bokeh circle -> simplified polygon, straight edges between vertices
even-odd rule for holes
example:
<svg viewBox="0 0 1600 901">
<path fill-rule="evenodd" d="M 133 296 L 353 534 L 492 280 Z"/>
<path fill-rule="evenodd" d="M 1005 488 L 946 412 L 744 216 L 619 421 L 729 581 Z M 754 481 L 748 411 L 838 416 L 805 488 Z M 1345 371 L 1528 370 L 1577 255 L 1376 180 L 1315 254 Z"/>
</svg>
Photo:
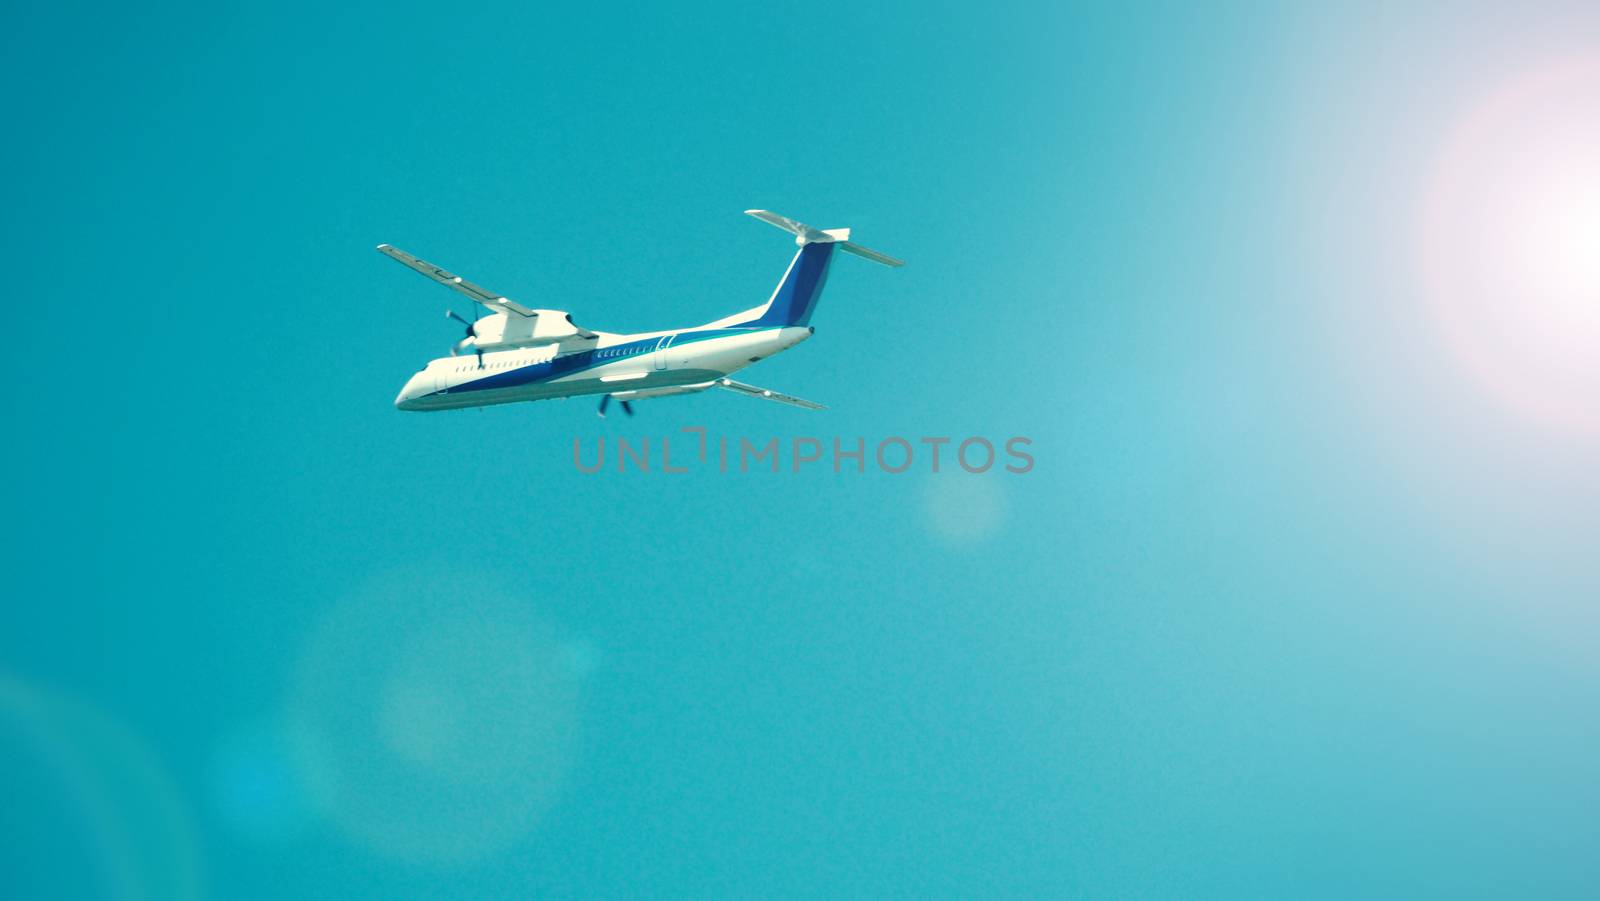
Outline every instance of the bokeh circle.
<svg viewBox="0 0 1600 901">
<path fill-rule="evenodd" d="M 558 793 L 578 749 L 580 720 L 579 672 L 571 664 L 571 652 L 516 596 L 411 572 L 371 586 L 334 608 L 312 633 L 299 663 L 289 706 L 290 733 L 303 778 L 315 806 L 353 839 L 385 855 L 414 862 L 444 864 L 474 861 L 497 853 L 529 833 Z"/>
</svg>

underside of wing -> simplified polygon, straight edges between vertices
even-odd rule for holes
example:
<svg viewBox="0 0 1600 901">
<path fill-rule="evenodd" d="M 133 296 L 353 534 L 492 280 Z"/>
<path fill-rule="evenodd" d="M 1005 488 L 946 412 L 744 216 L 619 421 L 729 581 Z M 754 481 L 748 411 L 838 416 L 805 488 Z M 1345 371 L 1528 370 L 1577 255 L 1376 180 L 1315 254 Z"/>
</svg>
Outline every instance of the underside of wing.
<svg viewBox="0 0 1600 901">
<path fill-rule="evenodd" d="M 726 378 L 720 378 L 713 384 L 717 387 L 747 396 L 762 399 L 774 401 L 812 410 L 823 410 L 827 408 L 823 405 L 797 397 L 739 382 Z"/>
<path fill-rule="evenodd" d="M 483 288 L 441 268 L 390 245 L 382 244 L 376 248 L 382 253 L 427 277 L 443 285 L 466 295 L 475 301 L 498 312 L 505 312 L 527 317 L 534 317 L 538 315 L 536 311 L 496 293 Z"/>
</svg>

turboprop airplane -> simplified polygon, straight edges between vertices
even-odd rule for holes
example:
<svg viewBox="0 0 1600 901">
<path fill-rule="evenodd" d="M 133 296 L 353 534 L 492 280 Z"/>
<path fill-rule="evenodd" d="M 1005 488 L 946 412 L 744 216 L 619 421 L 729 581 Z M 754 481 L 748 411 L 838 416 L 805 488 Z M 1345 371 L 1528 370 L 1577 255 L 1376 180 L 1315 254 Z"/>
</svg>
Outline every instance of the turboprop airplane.
<svg viewBox="0 0 1600 901">
<path fill-rule="evenodd" d="M 731 380 L 729 375 L 806 340 L 815 332 L 809 323 L 836 249 L 896 268 L 904 262 L 851 242 L 849 229 L 819 230 L 765 210 L 748 210 L 747 214 L 793 234 L 799 250 L 766 304 L 695 327 L 630 334 L 601 333 L 578 326 L 566 311 L 528 308 L 389 245 L 379 245 L 377 250 L 490 309 L 492 314 L 471 322 L 449 310 L 446 315 L 466 325 L 466 336 L 452 347 L 451 356 L 433 360 L 409 379 L 394 402 L 400 410 L 429 411 L 598 394 L 600 416 L 615 398 L 627 415 L 633 415 L 632 400 L 699 392 L 714 387 L 808 409 L 826 409 L 818 403 Z"/>
</svg>

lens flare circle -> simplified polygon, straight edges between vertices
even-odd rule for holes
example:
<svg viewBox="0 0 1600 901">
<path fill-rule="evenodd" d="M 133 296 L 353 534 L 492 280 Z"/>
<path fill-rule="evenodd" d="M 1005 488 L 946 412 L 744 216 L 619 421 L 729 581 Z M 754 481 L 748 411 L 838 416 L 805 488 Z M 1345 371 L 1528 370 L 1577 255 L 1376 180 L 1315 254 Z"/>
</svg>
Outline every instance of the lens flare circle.
<svg viewBox="0 0 1600 901">
<path fill-rule="evenodd" d="M 219 818 L 246 838 L 263 843 L 282 842 L 299 835 L 311 819 L 308 802 L 294 766 L 294 753 L 289 730 L 275 719 L 261 719 L 241 726 L 222 739 L 212 756 L 209 773 L 213 806 Z"/>
<path fill-rule="evenodd" d="M 1600 58 L 1567 61 L 1526 74 L 1489 95 L 1467 114 L 1450 135 L 1428 185 L 1422 224 L 1422 274 L 1428 302 L 1452 350 L 1493 396 L 1542 423 L 1600 438 Z"/>
<path fill-rule="evenodd" d="M 118 899 L 196 899 L 203 896 L 199 844 L 190 812 L 166 765 L 142 738 L 97 706 L 36 687 L 0 672 L 0 798 L 0 833 L 6 837 L 0 852 L 0 895 L 14 898 L 88 896 Z"/>
<path fill-rule="evenodd" d="M 929 477 L 924 484 L 922 492 L 923 523 L 926 528 L 943 543 L 950 546 L 961 546 L 977 544 L 989 539 L 1003 527 L 1007 512 L 1007 505 L 1001 477 L 994 474 L 970 474 L 958 470 Z"/>
<path fill-rule="evenodd" d="M 552 803 L 576 756 L 580 721 L 580 680 L 573 672 L 565 645 L 514 596 L 419 573 L 378 583 L 332 609 L 310 636 L 295 678 L 288 716 L 297 764 L 314 807 L 355 841 L 392 858 L 428 864 L 462 864 L 496 855 L 526 835 Z"/>
</svg>

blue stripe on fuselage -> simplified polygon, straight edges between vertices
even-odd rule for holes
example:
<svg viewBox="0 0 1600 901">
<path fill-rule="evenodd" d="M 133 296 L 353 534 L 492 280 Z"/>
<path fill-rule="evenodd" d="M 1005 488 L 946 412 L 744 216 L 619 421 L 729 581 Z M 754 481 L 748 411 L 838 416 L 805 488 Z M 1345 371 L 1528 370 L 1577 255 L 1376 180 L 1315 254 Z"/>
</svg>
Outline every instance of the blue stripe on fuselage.
<svg viewBox="0 0 1600 901">
<path fill-rule="evenodd" d="M 451 394 L 509 388 L 555 380 L 589 368 L 596 368 L 625 359 L 650 354 L 658 346 L 661 335 L 647 339 L 593 350 L 574 353 L 487 376 L 476 380 L 451 386 L 446 393 Z M 734 335 L 743 335 L 776 329 L 758 328 L 724 328 L 680 333 L 674 337 L 671 347 Z"/>
</svg>

